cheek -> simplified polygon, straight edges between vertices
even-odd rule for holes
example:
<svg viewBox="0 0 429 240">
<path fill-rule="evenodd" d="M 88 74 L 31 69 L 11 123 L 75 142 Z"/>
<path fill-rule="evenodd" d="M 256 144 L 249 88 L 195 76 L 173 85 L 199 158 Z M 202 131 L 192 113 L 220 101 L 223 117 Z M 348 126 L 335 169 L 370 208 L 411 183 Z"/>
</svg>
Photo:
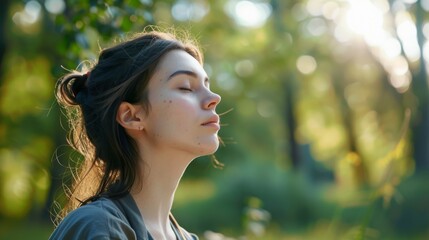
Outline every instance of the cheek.
<svg viewBox="0 0 429 240">
<path fill-rule="evenodd" d="M 191 95 L 188 95 L 181 93 L 174 92 L 167 88 L 157 92 L 153 91 L 149 97 L 149 101 L 151 104 L 151 111 L 154 118 L 155 116 L 155 124 L 163 122 L 164 123 L 173 124 L 173 122 L 179 122 L 179 124 L 186 124 L 184 121 L 191 119 L 196 117 L 198 113 L 198 99 L 197 99 Z"/>
<path fill-rule="evenodd" d="M 170 135 L 171 134 L 185 134 L 191 131 L 192 127 L 198 120 L 197 110 L 192 100 L 180 98 L 179 99 L 171 97 L 169 98 L 165 98 L 158 102 L 153 104 L 151 110 L 153 115 L 152 116 L 151 125 L 153 129 L 157 129 L 156 132 Z"/>
<path fill-rule="evenodd" d="M 175 118 L 180 118 L 184 117 L 187 118 L 191 118 L 196 114 L 197 110 L 195 103 L 194 104 L 191 100 L 185 99 L 167 99 L 169 100 L 165 100 L 164 109 L 170 115 Z"/>
</svg>

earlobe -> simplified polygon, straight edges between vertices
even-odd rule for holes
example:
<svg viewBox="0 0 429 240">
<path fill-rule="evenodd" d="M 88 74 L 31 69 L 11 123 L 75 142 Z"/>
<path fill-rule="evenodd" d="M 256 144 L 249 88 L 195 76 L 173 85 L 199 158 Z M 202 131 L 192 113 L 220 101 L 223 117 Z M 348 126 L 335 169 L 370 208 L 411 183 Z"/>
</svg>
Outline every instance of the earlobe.
<svg viewBox="0 0 429 240">
<path fill-rule="evenodd" d="M 143 128 L 142 109 L 140 105 L 134 105 L 130 103 L 126 102 L 122 102 L 119 107 L 116 116 L 116 120 L 120 125 L 126 129 L 133 130 L 142 130 Z"/>
</svg>

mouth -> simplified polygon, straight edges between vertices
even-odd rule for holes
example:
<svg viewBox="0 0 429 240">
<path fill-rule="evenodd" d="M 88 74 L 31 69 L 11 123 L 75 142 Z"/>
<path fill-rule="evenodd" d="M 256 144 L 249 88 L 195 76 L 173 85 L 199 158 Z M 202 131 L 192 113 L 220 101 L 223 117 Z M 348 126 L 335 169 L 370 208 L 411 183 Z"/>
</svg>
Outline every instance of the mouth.
<svg viewBox="0 0 429 240">
<path fill-rule="evenodd" d="M 220 129 L 219 118 L 219 116 L 218 115 L 214 115 L 205 122 L 200 125 L 210 127 L 216 127 L 214 128 Z"/>
</svg>

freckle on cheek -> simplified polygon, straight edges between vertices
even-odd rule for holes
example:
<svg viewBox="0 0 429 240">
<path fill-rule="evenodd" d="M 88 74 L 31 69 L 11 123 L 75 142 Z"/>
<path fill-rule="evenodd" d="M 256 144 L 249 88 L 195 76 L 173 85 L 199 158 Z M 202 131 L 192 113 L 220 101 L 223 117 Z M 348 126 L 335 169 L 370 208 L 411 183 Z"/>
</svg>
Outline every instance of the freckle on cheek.
<svg viewBox="0 0 429 240">
<path fill-rule="evenodd" d="M 172 103 L 172 100 L 169 100 L 169 103 Z"/>
</svg>

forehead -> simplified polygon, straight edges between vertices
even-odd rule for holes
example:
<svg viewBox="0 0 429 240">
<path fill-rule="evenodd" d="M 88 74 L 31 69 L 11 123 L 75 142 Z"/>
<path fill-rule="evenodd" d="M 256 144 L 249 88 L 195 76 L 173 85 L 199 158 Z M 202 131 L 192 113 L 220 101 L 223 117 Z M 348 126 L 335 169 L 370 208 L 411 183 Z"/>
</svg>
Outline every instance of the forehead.
<svg viewBox="0 0 429 240">
<path fill-rule="evenodd" d="M 166 75 L 170 75 L 174 72 L 180 70 L 186 70 L 194 72 L 198 75 L 202 77 L 207 76 L 203 68 L 199 62 L 192 56 L 188 53 L 182 50 L 172 50 L 164 55 L 161 59 L 156 68 L 154 75 L 159 75 L 160 78 Z"/>
</svg>

